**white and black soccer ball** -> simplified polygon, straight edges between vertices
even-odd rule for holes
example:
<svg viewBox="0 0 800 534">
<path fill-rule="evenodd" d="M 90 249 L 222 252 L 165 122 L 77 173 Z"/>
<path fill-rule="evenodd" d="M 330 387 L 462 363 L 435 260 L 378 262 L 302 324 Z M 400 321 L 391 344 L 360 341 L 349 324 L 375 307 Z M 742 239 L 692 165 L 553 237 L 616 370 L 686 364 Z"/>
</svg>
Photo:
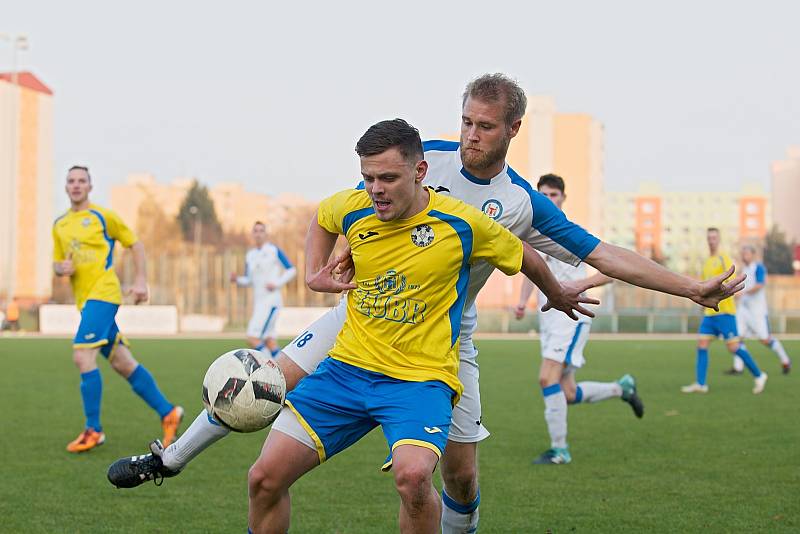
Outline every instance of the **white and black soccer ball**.
<svg viewBox="0 0 800 534">
<path fill-rule="evenodd" d="M 286 383 L 281 369 L 271 358 L 256 350 L 248 349 L 237 349 L 219 356 L 209 367 L 204 378 L 202 396 L 206 410 L 213 419 L 229 429 L 239 432 L 254 432 L 267 427 L 276 419 L 284 403 L 286 392 Z"/>
</svg>

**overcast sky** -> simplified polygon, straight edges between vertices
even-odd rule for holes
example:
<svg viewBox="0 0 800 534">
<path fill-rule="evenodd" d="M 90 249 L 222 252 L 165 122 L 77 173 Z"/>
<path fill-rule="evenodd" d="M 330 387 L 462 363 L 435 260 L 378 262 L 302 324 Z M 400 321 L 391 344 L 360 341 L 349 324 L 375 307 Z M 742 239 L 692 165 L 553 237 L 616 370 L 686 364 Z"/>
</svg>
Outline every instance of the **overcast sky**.
<svg viewBox="0 0 800 534">
<path fill-rule="evenodd" d="M 352 184 L 359 171 L 353 149 L 356 140 L 373 121 L 400 116 L 418 126 L 426 139 L 457 130 L 460 117 L 460 94 L 467 80 L 486 71 L 503 71 L 518 79 L 530 94 L 554 95 L 559 112 L 589 112 L 606 126 L 606 189 L 633 190 L 640 180 L 659 181 L 672 190 L 738 189 L 746 181 L 769 185 L 769 162 L 784 157 L 786 147 L 800 140 L 800 2 L 671 1 L 667 2 L 467 1 L 326 2 L 74 1 L 0 0 L 0 32 L 27 33 L 31 49 L 21 55 L 21 66 L 34 72 L 55 91 L 55 168 L 60 208 L 67 203 L 60 184 L 62 173 L 71 163 L 86 163 L 93 169 L 96 202 L 107 202 L 109 185 L 123 181 L 130 172 L 152 172 L 162 181 L 191 174 L 205 182 L 242 181 L 248 189 L 269 194 L 292 191 L 317 199 Z M 0 70 L 11 63 L 8 44 L 0 40 Z"/>
</svg>

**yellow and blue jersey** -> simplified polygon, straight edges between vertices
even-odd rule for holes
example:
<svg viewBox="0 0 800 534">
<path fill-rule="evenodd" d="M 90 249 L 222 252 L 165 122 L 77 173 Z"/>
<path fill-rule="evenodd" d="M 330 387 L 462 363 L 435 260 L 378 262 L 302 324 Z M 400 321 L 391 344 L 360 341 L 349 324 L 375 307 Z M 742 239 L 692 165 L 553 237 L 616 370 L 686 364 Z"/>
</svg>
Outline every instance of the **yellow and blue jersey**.
<svg viewBox="0 0 800 534">
<path fill-rule="evenodd" d="M 706 259 L 703 268 L 703 279 L 706 280 L 722 274 L 734 264 L 730 256 L 724 253 L 720 253 Z M 704 309 L 706 315 L 713 315 L 726 314 L 735 315 L 736 311 L 735 299 L 732 297 L 720 301 L 718 308 L 719 312 L 709 308 Z"/>
<path fill-rule="evenodd" d="M 347 295 L 347 319 L 329 355 L 334 359 L 397 379 L 415 382 L 437 380 L 444 382 L 460 395 L 462 387 L 458 379 L 458 342 L 461 319 L 469 281 L 470 265 L 483 259 L 510 275 L 520 271 L 522 260 L 522 242 L 510 232 L 475 208 L 453 198 L 437 194 L 429 189 L 430 198 L 427 207 L 411 218 L 382 222 L 376 217 L 371 199 L 364 190 L 343 191 L 323 201 L 318 209 L 318 222 L 326 231 L 345 235 L 350 245 L 355 266 L 354 282 L 358 286 Z"/>
<path fill-rule="evenodd" d="M 80 211 L 70 210 L 56 220 L 53 226 L 54 261 L 72 260 L 75 270 L 70 279 L 77 307 L 81 310 L 87 300 L 97 300 L 115 304 L 121 304 L 122 297 L 119 279 L 113 269 L 113 253 L 115 242 L 119 241 L 126 248 L 134 244 L 137 240 L 134 234 L 114 212 L 91 203 L 88 209 Z"/>
</svg>

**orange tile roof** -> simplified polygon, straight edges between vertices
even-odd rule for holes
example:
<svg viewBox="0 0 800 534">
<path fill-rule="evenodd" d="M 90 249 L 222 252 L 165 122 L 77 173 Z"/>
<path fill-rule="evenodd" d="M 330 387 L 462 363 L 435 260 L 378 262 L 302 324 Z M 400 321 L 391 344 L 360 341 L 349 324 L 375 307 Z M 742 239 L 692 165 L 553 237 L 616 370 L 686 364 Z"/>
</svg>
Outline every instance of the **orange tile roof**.
<svg viewBox="0 0 800 534">
<path fill-rule="evenodd" d="M 17 82 L 19 86 L 49 95 L 53 94 L 52 90 L 48 87 L 31 72 L 23 71 L 18 73 Z M 12 73 L 8 72 L 0 72 L 0 79 L 11 83 L 12 79 Z"/>
</svg>

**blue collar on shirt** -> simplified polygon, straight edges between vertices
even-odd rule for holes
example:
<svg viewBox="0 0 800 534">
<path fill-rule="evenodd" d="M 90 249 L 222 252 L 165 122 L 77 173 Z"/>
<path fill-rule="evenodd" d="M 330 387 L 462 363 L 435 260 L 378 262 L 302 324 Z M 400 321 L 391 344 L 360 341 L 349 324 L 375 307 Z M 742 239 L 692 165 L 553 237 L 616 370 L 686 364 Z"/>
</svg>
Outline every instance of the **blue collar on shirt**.
<svg viewBox="0 0 800 534">
<path fill-rule="evenodd" d="M 462 166 L 460 171 L 463 176 L 469 181 L 478 185 L 490 185 L 492 180 L 493 179 L 482 179 L 475 176 L 470 173 Z"/>
</svg>

